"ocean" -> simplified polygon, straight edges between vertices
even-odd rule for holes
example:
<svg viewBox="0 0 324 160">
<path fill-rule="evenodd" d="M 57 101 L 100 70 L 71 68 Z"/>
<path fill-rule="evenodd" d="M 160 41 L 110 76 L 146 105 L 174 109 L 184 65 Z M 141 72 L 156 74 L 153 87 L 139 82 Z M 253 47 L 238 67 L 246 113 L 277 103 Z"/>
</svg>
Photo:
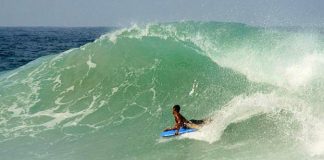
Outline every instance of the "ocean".
<svg viewBox="0 0 324 160">
<path fill-rule="evenodd" d="M 107 32 L 114 30 L 116 28 L 108 27 L 0 27 L 0 72 L 14 69 L 27 63 L 39 57 L 48 55 L 53 54 L 57 54 L 66 50 L 73 48 L 80 47 L 80 46 L 93 41 L 101 35 Z"/>
<path fill-rule="evenodd" d="M 21 29 L 27 37 L 33 34 L 37 37 L 45 37 L 34 41 L 29 38 L 11 38 L 20 31 L 10 28 L 1 29 L 0 46 L 1 63 L 0 84 L 0 160 L 105 160 L 109 159 L 142 160 L 148 159 L 227 160 L 324 160 L 324 29 L 319 27 L 259 27 L 236 23 L 184 21 L 180 22 L 151 24 L 115 29 L 92 29 L 86 30 L 78 28 L 57 29 L 49 34 L 50 28 Z M 183 115 L 188 119 L 199 119 L 208 118 L 212 120 L 198 131 L 171 138 L 160 138 L 160 131 L 173 125 L 172 106 L 179 103 Z"/>
</svg>

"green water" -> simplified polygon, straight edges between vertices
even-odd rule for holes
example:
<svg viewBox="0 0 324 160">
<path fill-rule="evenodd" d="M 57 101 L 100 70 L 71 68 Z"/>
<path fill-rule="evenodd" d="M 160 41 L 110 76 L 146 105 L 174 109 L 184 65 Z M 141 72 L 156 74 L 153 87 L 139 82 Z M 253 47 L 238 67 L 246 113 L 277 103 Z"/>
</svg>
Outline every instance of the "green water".
<svg viewBox="0 0 324 160">
<path fill-rule="evenodd" d="M 324 99 L 323 95 L 324 83 L 324 36 L 319 31 L 287 30 L 259 28 L 236 23 L 200 22 L 178 22 L 176 23 L 147 25 L 141 27 L 135 26 L 104 35 L 93 43 L 55 55 L 40 58 L 20 68 L 0 75 L 0 159 L 9 160 L 20 159 L 72 160 L 141 159 L 232 159 L 239 160 L 308 159 L 315 160 L 324 158 Z M 160 138 L 159 134 L 165 128 L 174 125 L 170 107 L 179 103 L 182 107 L 182 114 L 189 119 L 197 119 L 210 117 L 213 121 L 197 132 L 173 138 Z"/>
</svg>

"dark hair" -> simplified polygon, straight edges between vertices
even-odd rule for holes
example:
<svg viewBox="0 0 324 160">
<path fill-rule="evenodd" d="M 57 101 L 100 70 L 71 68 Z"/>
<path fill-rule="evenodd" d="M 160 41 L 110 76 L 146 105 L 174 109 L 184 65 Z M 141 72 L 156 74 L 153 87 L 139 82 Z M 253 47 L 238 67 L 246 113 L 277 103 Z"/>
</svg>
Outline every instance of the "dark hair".
<svg viewBox="0 0 324 160">
<path fill-rule="evenodd" d="M 180 105 L 174 105 L 173 108 L 176 112 L 180 112 Z"/>
</svg>

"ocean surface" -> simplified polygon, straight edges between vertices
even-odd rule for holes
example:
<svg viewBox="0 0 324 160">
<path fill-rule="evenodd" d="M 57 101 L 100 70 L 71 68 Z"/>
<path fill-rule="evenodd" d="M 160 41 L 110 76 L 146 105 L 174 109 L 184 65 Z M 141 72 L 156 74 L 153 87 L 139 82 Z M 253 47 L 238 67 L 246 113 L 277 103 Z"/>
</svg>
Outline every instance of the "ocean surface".
<svg viewBox="0 0 324 160">
<path fill-rule="evenodd" d="M 1 56 L 0 65 L 3 71 L 0 75 L 0 160 L 85 160 L 130 159 L 149 160 L 153 159 L 226 160 L 324 160 L 324 29 L 295 27 L 265 28 L 236 23 L 206 22 L 195 22 L 189 21 L 135 26 L 102 32 L 95 29 L 90 31 L 67 29 L 48 33 L 49 28 L 41 28 L 45 33 L 39 32 L 39 29 L 22 29 L 25 34 L 30 35 L 36 33 L 36 37 L 57 37 L 33 41 L 27 38 L 18 42 L 13 35 L 18 32 L 1 31 Z M 196 132 L 171 138 L 163 138 L 159 136 L 162 130 L 173 125 L 174 121 L 171 111 L 173 104 L 181 104 L 181 113 L 188 119 L 210 118 L 212 121 Z M 37 47 L 46 49 L 38 51 Z M 5 39 L 15 39 L 10 42 Z M 13 56 L 8 53 L 18 54 Z"/>
<path fill-rule="evenodd" d="M 92 27 L 88 28 L 84 27 L 73 27 L 69 28 L 63 27 L 0 27 L 0 72 L 14 69 L 27 63 L 39 57 L 52 54 L 56 54 L 72 48 L 80 47 L 80 46 L 93 41 L 101 35 L 114 29 L 115 28 L 96 27 Z"/>
</svg>

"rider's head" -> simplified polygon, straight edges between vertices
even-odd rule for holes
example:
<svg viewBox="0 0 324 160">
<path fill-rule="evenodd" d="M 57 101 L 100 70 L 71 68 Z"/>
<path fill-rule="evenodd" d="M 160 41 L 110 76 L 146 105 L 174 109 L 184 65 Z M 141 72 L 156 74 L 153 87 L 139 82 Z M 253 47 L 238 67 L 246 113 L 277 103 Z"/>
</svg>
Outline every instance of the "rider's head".
<svg viewBox="0 0 324 160">
<path fill-rule="evenodd" d="M 173 111 L 177 112 L 178 114 L 180 111 L 180 105 L 174 105 L 173 107 Z"/>
</svg>

